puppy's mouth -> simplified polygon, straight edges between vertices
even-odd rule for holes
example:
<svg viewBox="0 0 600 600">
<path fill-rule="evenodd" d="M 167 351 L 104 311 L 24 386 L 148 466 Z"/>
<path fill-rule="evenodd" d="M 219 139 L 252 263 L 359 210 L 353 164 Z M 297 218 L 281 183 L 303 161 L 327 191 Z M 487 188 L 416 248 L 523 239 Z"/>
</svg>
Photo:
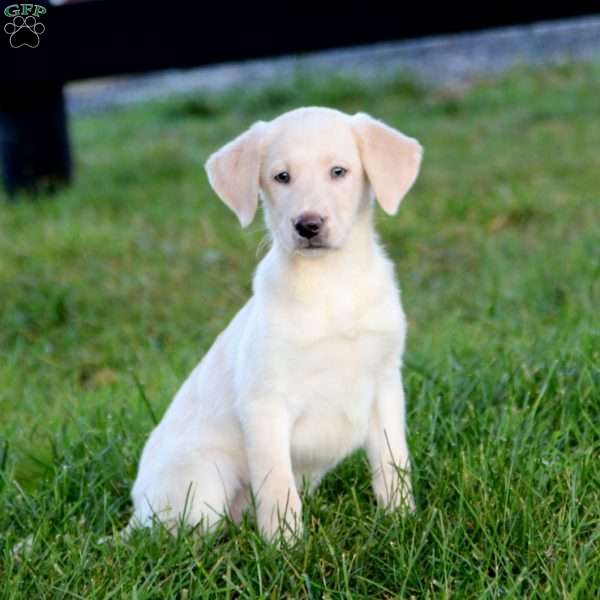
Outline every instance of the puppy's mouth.
<svg viewBox="0 0 600 600">
<path fill-rule="evenodd" d="M 299 250 L 305 250 L 309 251 L 330 249 L 331 247 L 327 242 L 321 239 L 314 238 L 308 239 L 302 238 L 296 241 L 296 248 Z"/>
</svg>

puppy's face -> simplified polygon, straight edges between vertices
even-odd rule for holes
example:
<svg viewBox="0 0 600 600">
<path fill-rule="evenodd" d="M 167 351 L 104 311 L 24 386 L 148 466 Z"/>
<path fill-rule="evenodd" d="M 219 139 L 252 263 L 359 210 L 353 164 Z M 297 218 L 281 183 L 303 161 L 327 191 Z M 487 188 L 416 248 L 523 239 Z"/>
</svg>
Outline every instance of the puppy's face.
<svg viewBox="0 0 600 600">
<path fill-rule="evenodd" d="M 291 111 L 268 123 L 258 122 L 247 131 L 212 155 L 205 165 L 211 185 L 228 206 L 237 214 L 243 227 L 251 221 L 256 211 L 259 192 L 263 200 L 267 224 L 279 245 L 289 252 L 318 255 L 318 251 L 339 249 L 344 245 L 358 216 L 367 209 L 374 196 L 388 214 L 394 214 L 402 198 L 411 187 L 418 173 L 422 151 L 418 142 L 362 113 L 352 116 L 331 109 L 314 107 Z"/>
<path fill-rule="evenodd" d="M 266 219 L 270 229 L 282 247 L 291 252 L 309 253 L 317 249 L 334 249 L 342 246 L 360 209 L 366 206 L 368 199 L 366 180 L 355 136 L 347 117 L 335 111 L 307 109 L 288 113 L 270 123 L 264 134 L 260 179 Z"/>
</svg>

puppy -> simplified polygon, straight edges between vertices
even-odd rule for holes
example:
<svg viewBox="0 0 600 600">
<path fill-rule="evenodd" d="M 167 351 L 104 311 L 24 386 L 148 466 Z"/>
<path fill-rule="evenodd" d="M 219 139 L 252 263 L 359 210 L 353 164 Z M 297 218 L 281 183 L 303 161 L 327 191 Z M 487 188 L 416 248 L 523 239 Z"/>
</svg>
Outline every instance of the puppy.
<svg viewBox="0 0 600 600">
<path fill-rule="evenodd" d="M 131 526 L 149 526 L 156 518 L 173 530 L 182 524 L 211 528 L 226 511 L 236 520 L 254 500 L 258 527 L 268 540 L 280 532 L 287 536 L 299 533 L 301 513 L 300 487 L 305 484 L 314 489 L 325 474 L 356 448 L 365 447 L 372 471 L 373 490 L 379 503 L 389 509 L 413 510 L 409 456 L 405 434 L 405 402 L 400 370 L 406 326 L 392 264 L 379 244 L 373 226 L 374 199 L 392 216 L 417 177 L 422 155 L 421 144 L 363 113 L 351 116 L 333 109 L 313 107 L 293 110 L 269 122 L 259 122 L 210 157 L 205 166 L 211 186 L 245 226 L 253 220 L 260 195 L 273 244 L 255 272 L 252 297 L 222 333 L 179 390 L 159 425 L 154 429 L 144 449 L 132 494 L 134 509 Z"/>
</svg>

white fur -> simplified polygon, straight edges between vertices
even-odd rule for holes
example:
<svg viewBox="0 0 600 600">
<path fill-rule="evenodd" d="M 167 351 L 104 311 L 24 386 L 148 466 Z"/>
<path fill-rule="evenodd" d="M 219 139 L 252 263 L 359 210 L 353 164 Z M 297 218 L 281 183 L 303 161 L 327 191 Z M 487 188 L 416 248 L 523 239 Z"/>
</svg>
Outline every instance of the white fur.
<svg viewBox="0 0 600 600">
<path fill-rule="evenodd" d="M 314 489 L 324 474 L 355 449 L 365 447 L 372 469 L 374 490 L 379 503 L 389 508 L 413 508 L 409 477 L 409 456 L 405 437 L 404 396 L 400 371 L 406 326 L 392 265 L 377 241 L 372 224 L 374 195 L 391 214 L 417 177 L 421 155 L 420 144 L 364 114 L 352 116 L 323 107 L 293 110 L 270 122 L 260 122 L 211 157 L 206 166 L 211 185 L 246 225 L 252 219 L 260 192 L 273 241 L 271 249 L 258 266 L 253 283 L 254 294 L 220 336 L 178 392 L 145 446 L 132 494 L 135 509 L 131 526 L 150 525 L 156 517 L 172 528 L 179 523 L 213 525 L 226 510 L 237 520 L 255 494 L 258 525 L 266 538 L 272 538 L 282 524 L 284 533 L 298 532 L 301 503 L 298 490 L 305 481 Z M 294 228 L 293 220 L 308 211 L 325 217 L 324 249 L 304 248 Z M 341 165 L 349 170 L 344 178 L 332 179 L 330 168 Z M 287 185 L 274 181 L 274 174 L 289 171 L 292 180 Z"/>
</svg>

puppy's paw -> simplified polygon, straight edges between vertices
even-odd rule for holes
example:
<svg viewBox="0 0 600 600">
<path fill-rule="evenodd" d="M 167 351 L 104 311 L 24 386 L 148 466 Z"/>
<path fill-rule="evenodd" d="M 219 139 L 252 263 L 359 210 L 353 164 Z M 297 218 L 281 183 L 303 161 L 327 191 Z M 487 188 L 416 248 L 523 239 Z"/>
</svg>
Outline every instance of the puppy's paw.
<svg viewBox="0 0 600 600">
<path fill-rule="evenodd" d="M 409 478 L 404 473 L 399 476 L 390 477 L 387 481 L 382 477 L 378 477 L 374 480 L 373 485 L 378 504 L 388 511 L 398 511 L 402 514 L 411 514 L 416 511 L 416 507 Z"/>
<path fill-rule="evenodd" d="M 301 518 L 302 510 L 301 502 L 298 494 L 295 492 L 289 494 L 278 502 L 264 503 L 259 508 L 257 512 L 257 520 L 261 533 L 266 540 L 273 543 L 279 543 L 282 539 L 289 543 L 301 536 L 302 530 L 302 522 Z"/>
<path fill-rule="evenodd" d="M 408 486 L 403 486 L 394 497 L 392 501 L 392 508 L 404 515 L 412 514 L 416 512 L 416 506 L 410 485 Z"/>
</svg>

